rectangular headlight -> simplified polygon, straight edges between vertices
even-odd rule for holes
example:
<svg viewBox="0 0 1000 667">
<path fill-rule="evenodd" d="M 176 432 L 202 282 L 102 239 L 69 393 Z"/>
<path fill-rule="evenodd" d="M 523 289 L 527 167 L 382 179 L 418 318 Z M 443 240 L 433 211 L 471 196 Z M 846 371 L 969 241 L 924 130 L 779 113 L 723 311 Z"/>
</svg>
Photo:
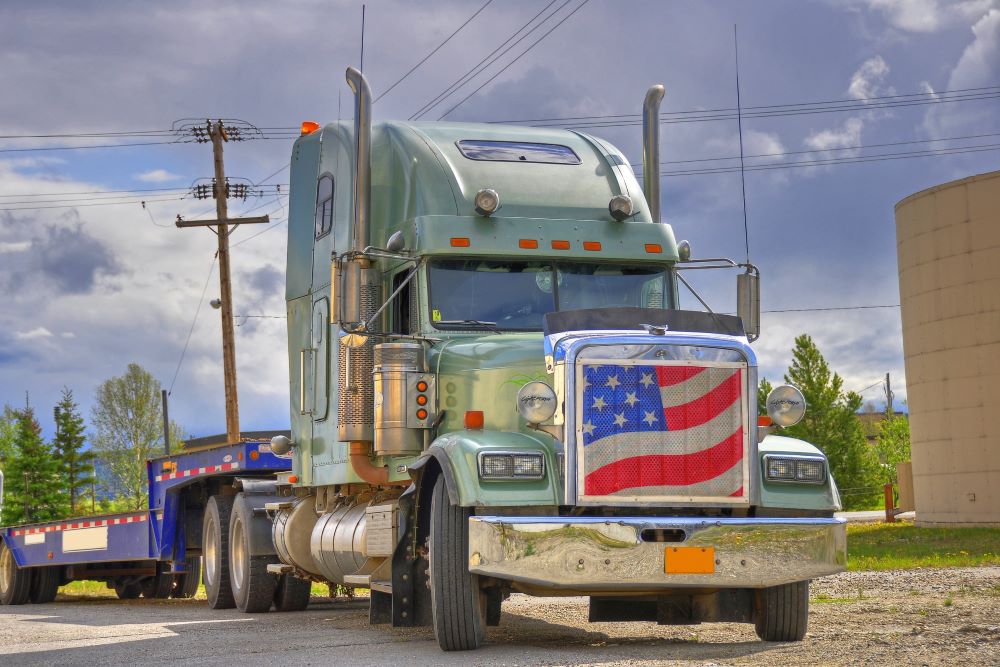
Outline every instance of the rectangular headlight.
<svg viewBox="0 0 1000 667">
<path fill-rule="evenodd" d="M 480 476 L 484 479 L 541 479 L 544 475 L 544 458 L 542 453 L 504 452 L 482 452 L 479 456 L 479 466 Z"/>
<path fill-rule="evenodd" d="M 815 483 L 825 482 L 826 470 L 825 460 L 816 457 L 796 456 L 765 456 L 765 473 L 767 481 Z"/>
<path fill-rule="evenodd" d="M 817 482 L 823 481 L 824 477 L 824 466 L 822 461 L 812 460 L 801 460 L 796 463 L 796 479 L 800 481 Z"/>
<path fill-rule="evenodd" d="M 779 480 L 791 480 L 795 478 L 795 465 L 794 461 L 786 459 L 769 458 L 767 464 L 767 475 L 768 479 Z"/>
</svg>

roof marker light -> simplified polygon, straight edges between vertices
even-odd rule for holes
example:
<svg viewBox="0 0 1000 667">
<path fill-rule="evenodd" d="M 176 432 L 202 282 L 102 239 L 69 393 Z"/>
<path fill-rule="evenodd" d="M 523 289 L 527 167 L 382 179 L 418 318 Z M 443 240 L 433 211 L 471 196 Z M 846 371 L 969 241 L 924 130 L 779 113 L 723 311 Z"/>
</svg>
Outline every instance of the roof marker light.
<svg viewBox="0 0 1000 667">
<path fill-rule="evenodd" d="M 470 239 L 467 237 L 451 237 L 450 242 L 451 247 L 470 247 Z"/>
<path fill-rule="evenodd" d="M 520 248 L 525 249 L 538 249 L 538 241 L 534 239 L 520 239 L 518 244 Z"/>
<path fill-rule="evenodd" d="M 584 250 L 589 251 L 599 251 L 603 248 L 601 242 L 591 241 L 584 241 L 583 246 Z"/>
<path fill-rule="evenodd" d="M 321 128 L 320 124 L 314 121 L 303 121 L 301 124 L 301 137 L 315 132 Z"/>
<path fill-rule="evenodd" d="M 657 254 L 662 253 L 662 248 L 661 244 L 653 243 L 646 243 L 645 246 L 645 252 L 652 254 Z"/>
<path fill-rule="evenodd" d="M 559 250 L 570 250 L 570 242 L 567 240 L 552 240 L 551 245 L 552 249 Z"/>
</svg>

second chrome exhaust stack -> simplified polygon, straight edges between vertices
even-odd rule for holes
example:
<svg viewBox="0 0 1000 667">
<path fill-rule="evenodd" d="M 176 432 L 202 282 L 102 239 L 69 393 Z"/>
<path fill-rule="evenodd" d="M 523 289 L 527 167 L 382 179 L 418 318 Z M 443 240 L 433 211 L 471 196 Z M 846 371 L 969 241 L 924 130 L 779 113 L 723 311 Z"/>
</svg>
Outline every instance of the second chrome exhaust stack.
<svg viewBox="0 0 1000 667">
<path fill-rule="evenodd" d="M 661 210 L 660 191 L 659 111 L 661 102 L 665 93 L 665 88 L 661 83 L 648 88 L 643 107 L 643 170 L 644 192 L 649 209 L 652 222 L 660 223 Z"/>
</svg>

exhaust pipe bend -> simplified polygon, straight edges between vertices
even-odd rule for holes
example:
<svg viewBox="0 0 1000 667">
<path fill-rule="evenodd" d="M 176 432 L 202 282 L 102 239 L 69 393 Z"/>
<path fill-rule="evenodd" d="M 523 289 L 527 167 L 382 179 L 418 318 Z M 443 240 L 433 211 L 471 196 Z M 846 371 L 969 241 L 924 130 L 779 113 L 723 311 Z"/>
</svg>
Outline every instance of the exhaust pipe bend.
<svg viewBox="0 0 1000 667">
<path fill-rule="evenodd" d="M 410 480 L 389 481 L 389 470 L 387 466 L 378 467 L 371 463 L 371 448 L 369 443 L 352 440 L 349 444 L 349 459 L 351 466 L 357 475 L 364 481 L 370 484 L 380 486 L 391 486 L 396 485 L 409 486 Z"/>
<path fill-rule="evenodd" d="M 652 222 L 657 224 L 661 222 L 660 176 L 660 150 L 659 115 L 660 105 L 665 93 L 665 88 L 661 83 L 648 88 L 643 107 L 643 169 L 644 191 L 649 209 Z"/>
</svg>

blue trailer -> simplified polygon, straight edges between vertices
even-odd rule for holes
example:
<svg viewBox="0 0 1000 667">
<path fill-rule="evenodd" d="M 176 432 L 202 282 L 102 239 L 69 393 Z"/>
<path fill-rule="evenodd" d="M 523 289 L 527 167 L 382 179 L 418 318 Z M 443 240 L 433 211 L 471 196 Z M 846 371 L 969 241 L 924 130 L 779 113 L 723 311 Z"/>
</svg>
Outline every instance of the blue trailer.
<svg viewBox="0 0 1000 667">
<path fill-rule="evenodd" d="M 250 572 L 278 561 L 270 544 L 270 523 L 262 505 L 280 500 L 276 490 L 277 474 L 291 470 L 291 460 L 272 453 L 269 438 L 277 432 L 247 434 L 238 444 L 212 442 L 212 438 L 189 442 L 185 451 L 147 460 L 148 510 L 144 510 L 0 528 L 0 602 L 10 605 L 51 602 L 60 586 L 75 580 L 103 580 L 121 599 L 183 597 L 193 597 L 203 576 L 210 593 L 210 603 L 217 608 L 237 606 L 235 598 Z M 309 581 L 285 581 L 286 575 L 272 574 L 275 604 L 284 609 L 303 608 L 308 601 Z M 232 522 L 243 524 L 237 528 L 239 544 L 230 544 Z"/>
</svg>

